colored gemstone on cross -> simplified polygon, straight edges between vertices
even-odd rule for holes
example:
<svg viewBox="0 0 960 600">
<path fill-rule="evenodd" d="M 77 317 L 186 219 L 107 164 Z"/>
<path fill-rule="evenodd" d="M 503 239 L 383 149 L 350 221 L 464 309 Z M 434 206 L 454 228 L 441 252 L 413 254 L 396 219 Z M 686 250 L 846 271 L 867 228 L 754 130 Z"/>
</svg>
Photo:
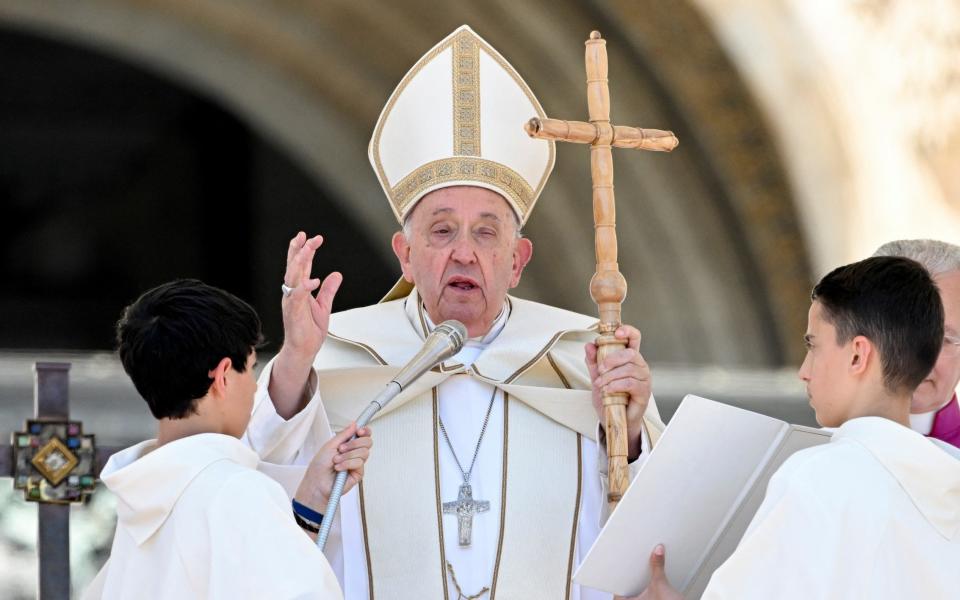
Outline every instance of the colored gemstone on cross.
<svg viewBox="0 0 960 600">
<path fill-rule="evenodd" d="M 66 477 L 79 461 L 72 451 L 57 438 L 53 436 L 43 447 L 39 449 L 30 462 L 52 485 L 57 486 Z"/>
<path fill-rule="evenodd" d="M 26 420 L 23 431 L 16 431 L 11 435 L 14 461 L 14 488 L 24 491 L 25 499 L 31 501 L 57 503 L 80 502 L 95 490 L 97 480 L 94 471 L 96 460 L 94 435 L 83 436 L 83 425 L 79 421 L 39 420 Z"/>
</svg>

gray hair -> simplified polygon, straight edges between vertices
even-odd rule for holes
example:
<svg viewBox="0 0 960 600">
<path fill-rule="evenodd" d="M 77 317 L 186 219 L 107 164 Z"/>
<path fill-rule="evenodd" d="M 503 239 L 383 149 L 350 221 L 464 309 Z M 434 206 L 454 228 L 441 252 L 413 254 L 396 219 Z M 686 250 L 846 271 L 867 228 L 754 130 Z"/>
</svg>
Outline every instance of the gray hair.
<svg viewBox="0 0 960 600">
<path fill-rule="evenodd" d="M 927 269 L 931 276 L 936 276 L 960 269 L 960 246 L 937 240 L 923 239 L 915 240 L 899 240 L 886 243 L 877 249 L 873 256 L 888 256 L 908 258 L 917 261 Z"/>
</svg>

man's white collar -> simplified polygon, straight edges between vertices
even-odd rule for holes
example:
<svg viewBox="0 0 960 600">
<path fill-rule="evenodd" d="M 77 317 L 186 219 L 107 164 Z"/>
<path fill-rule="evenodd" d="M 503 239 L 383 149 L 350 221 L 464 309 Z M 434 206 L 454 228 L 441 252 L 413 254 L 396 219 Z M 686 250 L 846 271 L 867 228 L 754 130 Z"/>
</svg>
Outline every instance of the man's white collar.
<svg viewBox="0 0 960 600">
<path fill-rule="evenodd" d="M 509 303 L 505 300 L 500 312 L 498 314 L 487 333 L 482 336 L 473 337 L 466 340 L 462 349 L 451 359 L 467 367 L 471 366 L 483 351 L 503 330 L 507 322 L 509 315 Z M 421 301 L 421 309 L 425 319 L 427 330 L 431 333 L 436 325 L 433 323 Z"/>
</svg>

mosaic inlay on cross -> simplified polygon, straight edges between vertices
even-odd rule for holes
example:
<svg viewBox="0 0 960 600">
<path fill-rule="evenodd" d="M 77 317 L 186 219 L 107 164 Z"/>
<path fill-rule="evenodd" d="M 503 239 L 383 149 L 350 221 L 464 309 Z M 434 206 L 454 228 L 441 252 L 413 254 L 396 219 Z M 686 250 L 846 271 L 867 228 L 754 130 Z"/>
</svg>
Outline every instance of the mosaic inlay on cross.
<svg viewBox="0 0 960 600">
<path fill-rule="evenodd" d="M 35 417 L 27 420 L 23 431 L 13 431 L 11 445 L 0 444 L 0 477 L 12 477 L 15 489 L 23 490 L 26 500 L 38 503 L 38 527 L 37 550 L 39 565 L 37 596 L 39 600 L 68 600 L 70 596 L 69 529 L 70 503 L 81 503 L 95 488 L 96 476 L 109 456 L 120 448 L 94 446 L 94 436 L 83 434 L 82 423 L 69 418 L 69 363 L 37 362 L 35 366 Z"/>
<path fill-rule="evenodd" d="M 533 118 L 524 127 L 531 137 L 556 141 L 590 144 L 597 269 L 590 283 L 591 296 L 598 306 L 600 318 L 600 334 L 597 339 L 599 360 L 626 346 L 613 335 L 621 323 L 621 305 L 626 295 L 627 285 L 618 265 L 613 178 L 612 147 L 669 152 L 678 145 L 678 138 L 670 131 L 611 125 L 606 42 L 597 31 L 592 31 L 586 43 L 585 57 L 589 122 Z M 626 413 L 627 395 L 623 393 L 603 394 L 604 418 L 609 466 L 609 502 L 615 506 L 629 485 Z"/>
</svg>

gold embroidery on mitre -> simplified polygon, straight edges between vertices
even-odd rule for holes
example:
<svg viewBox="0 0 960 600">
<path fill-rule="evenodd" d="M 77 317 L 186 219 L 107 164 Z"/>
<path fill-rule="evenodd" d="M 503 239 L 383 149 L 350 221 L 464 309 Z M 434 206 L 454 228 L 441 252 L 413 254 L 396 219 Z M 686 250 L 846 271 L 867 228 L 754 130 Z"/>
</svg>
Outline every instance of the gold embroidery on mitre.
<svg viewBox="0 0 960 600">
<path fill-rule="evenodd" d="M 402 224 L 410 197 L 398 195 L 398 190 L 413 174 L 408 175 L 396 185 L 391 185 L 382 162 L 381 151 L 381 140 L 383 129 L 399 99 L 408 86 L 427 65 L 448 49 L 456 53 L 457 40 L 468 39 L 476 50 L 475 61 L 477 75 L 475 95 L 472 100 L 475 105 L 476 134 L 480 136 L 479 59 L 481 51 L 498 64 L 520 88 L 539 118 L 546 118 L 546 114 L 531 90 L 509 62 L 495 49 L 465 26 L 438 44 L 423 56 L 405 75 L 389 98 L 376 124 L 370 146 L 374 170 L 388 196 L 389 203 L 398 221 Z M 555 163 L 555 144 L 551 140 L 548 144 L 549 153 L 547 162 L 537 181 L 526 184 L 529 189 L 534 182 L 536 187 L 531 194 L 511 197 L 525 222 L 536 200 L 541 194 Z M 457 112 L 454 116 L 455 142 L 456 136 Z M 514 178 L 522 178 L 515 172 L 507 168 Z M 475 155 L 480 156 L 479 136 Z M 453 70 L 457 71 L 457 63 L 454 59 Z M 468 93 L 466 102 L 472 101 Z M 454 153 L 458 152 L 455 144 Z"/>
<path fill-rule="evenodd" d="M 480 156 L 480 102 L 479 47 L 475 38 L 466 31 L 462 31 L 454 40 L 452 67 L 453 89 L 454 154 L 462 156 Z"/>
<path fill-rule="evenodd" d="M 526 217 L 534 197 L 532 188 L 520 175 L 508 167 L 493 161 L 471 157 L 456 157 L 436 160 L 423 165 L 402 179 L 390 192 L 400 215 L 404 215 L 414 199 L 418 199 L 424 191 L 441 183 L 456 181 L 484 183 L 495 187 L 508 195 L 508 199 L 516 208 L 523 222 Z"/>
</svg>

